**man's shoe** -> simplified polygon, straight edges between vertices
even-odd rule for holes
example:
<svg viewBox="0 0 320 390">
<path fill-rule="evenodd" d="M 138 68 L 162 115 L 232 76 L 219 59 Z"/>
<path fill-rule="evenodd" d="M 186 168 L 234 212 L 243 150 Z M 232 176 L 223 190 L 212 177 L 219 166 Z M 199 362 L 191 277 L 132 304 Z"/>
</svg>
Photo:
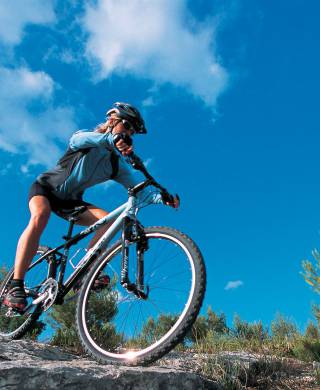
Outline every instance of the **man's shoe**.
<svg viewBox="0 0 320 390">
<path fill-rule="evenodd" d="M 109 276 L 105 274 L 106 275 L 101 275 L 96 279 L 92 288 L 92 290 L 96 291 L 98 292 L 102 290 L 108 286 L 110 282 L 110 278 Z"/>
<path fill-rule="evenodd" d="M 102 290 L 108 286 L 110 282 L 110 278 L 108 275 L 104 274 L 105 275 L 99 275 L 98 277 L 94 282 L 94 284 L 92 288 L 93 291 L 97 291 L 98 292 Z M 76 293 L 78 293 L 81 288 L 82 284 L 82 280 L 81 278 L 73 287 L 73 291 Z"/>
<path fill-rule="evenodd" d="M 12 287 L 14 288 L 10 288 L 10 289 L 4 298 L 3 303 L 5 305 L 18 311 L 22 311 L 26 308 L 27 304 L 26 294 L 24 288 L 20 287 Z"/>
</svg>

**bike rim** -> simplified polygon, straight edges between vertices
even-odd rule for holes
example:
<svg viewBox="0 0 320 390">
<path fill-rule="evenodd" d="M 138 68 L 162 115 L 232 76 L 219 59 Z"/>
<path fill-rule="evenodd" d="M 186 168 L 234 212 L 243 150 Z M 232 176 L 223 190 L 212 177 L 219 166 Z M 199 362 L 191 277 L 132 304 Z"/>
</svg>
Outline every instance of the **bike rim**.
<svg viewBox="0 0 320 390">
<path fill-rule="evenodd" d="M 28 309 L 25 313 L 22 314 L 14 313 L 6 306 L 2 303 L 5 295 L 8 290 L 9 285 L 13 275 L 13 272 L 11 272 L 6 284 L 3 287 L 0 292 L 0 336 L 9 338 L 14 336 L 20 332 L 24 328 L 25 324 L 40 314 L 39 309 L 40 311 L 41 304 L 37 305 L 31 305 L 34 298 L 27 295 Z M 33 291 L 34 292 L 40 289 L 41 283 L 47 278 L 47 265 L 46 261 L 40 261 L 34 268 L 34 261 L 31 265 L 25 277 L 25 288 Z M 36 254 L 40 257 L 44 252 L 39 252 Z M 7 316 L 11 312 L 11 317 Z"/>
<path fill-rule="evenodd" d="M 150 345 L 140 349 L 125 347 L 120 349 L 129 349 L 122 353 L 108 351 L 96 342 L 94 335 L 90 333 L 87 324 L 87 316 L 92 315 L 88 306 L 91 291 L 91 287 L 94 281 L 103 268 L 107 265 L 107 269 L 112 269 L 114 262 L 113 258 L 116 256 L 121 257 L 121 243 L 104 259 L 91 278 L 91 280 L 86 289 L 84 295 L 81 315 L 82 319 L 83 328 L 87 338 L 96 351 L 107 357 L 118 360 L 133 360 L 155 349 L 172 336 L 186 316 L 192 302 L 196 285 L 195 280 L 196 277 L 194 264 L 189 250 L 180 240 L 168 234 L 159 232 L 153 233 L 146 233 L 149 243 L 163 241 L 167 243 L 173 244 L 175 249 L 181 252 L 184 256 L 184 260 L 189 267 L 189 280 L 187 289 L 188 293 L 184 295 L 182 302 L 179 303 L 179 308 L 174 316 L 174 322 L 164 334 L 160 336 Z M 142 305 L 152 299 L 152 292 L 154 294 L 156 289 L 150 282 L 150 275 L 145 274 L 145 281 L 149 276 L 150 296 L 145 302 L 134 298 L 132 302 Z M 162 287 L 158 286 L 158 290 L 163 290 L 162 293 L 168 297 L 170 288 Z M 178 267 L 177 259 L 171 263 L 166 262 L 167 266 Z M 160 318 L 159 313 L 157 317 L 155 314 L 153 319 L 159 322 Z M 115 318 L 113 325 L 116 329 L 119 324 Z M 163 314 L 169 316 L 173 313 L 164 310 Z M 125 301 L 117 301 L 118 307 Z M 144 328 L 140 326 L 140 333 Z M 151 266 L 150 273 L 151 275 L 153 270 Z M 171 298 L 177 297 L 178 295 L 171 296 Z M 158 267 L 164 267 L 165 263 Z M 175 272 L 176 276 L 180 272 Z M 172 290 L 179 291 L 177 288 Z M 140 318 L 146 318 L 144 315 Z M 120 336 L 123 337 L 123 332 Z"/>
</svg>

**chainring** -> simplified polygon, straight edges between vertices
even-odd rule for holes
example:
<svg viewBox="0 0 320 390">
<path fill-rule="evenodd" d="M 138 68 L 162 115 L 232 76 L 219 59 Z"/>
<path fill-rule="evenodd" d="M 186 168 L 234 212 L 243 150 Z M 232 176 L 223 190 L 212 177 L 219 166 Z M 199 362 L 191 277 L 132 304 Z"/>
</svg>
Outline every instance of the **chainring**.
<svg viewBox="0 0 320 390">
<path fill-rule="evenodd" d="M 58 294 L 59 288 L 58 289 L 58 284 L 56 280 L 52 278 L 48 278 L 42 287 L 42 291 L 41 295 L 43 294 L 47 294 L 46 298 L 42 301 L 42 307 L 43 311 L 47 311 L 54 303 Z"/>
</svg>

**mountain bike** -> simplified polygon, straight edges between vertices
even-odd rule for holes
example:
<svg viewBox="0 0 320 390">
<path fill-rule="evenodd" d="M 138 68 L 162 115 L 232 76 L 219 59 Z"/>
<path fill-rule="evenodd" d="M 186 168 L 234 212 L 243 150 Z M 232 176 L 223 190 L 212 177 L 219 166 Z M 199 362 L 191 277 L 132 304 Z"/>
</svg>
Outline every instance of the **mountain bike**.
<svg viewBox="0 0 320 390">
<path fill-rule="evenodd" d="M 69 228 L 62 244 L 54 248 L 40 246 L 26 274 L 25 283 L 28 304 L 24 311 L 18 312 L 2 304 L 3 300 L 13 276 L 13 269 L 7 273 L 0 287 L 0 339 L 5 340 L 19 339 L 35 327 L 40 316 L 54 305 L 63 305 L 67 295 L 72 295 L 74 286 L 81 281 L 81 287 L 76 297 L 76 326 L 79 337 L 85 351 L 94 358 L 106 364 L 146 365 L 160 358 L 182 341 L 194 323 L 201 307 L 205 293 L 206 277 L 205 265 L 200 250 L 190 237 L 175 229 L 168 227 L 144 227 L 137 217 L 139 210 L 151 203 L 149 199 L 142 199 L 137 195 L 144 189 L 156 189 L 164 201 L 173 197 L 149 173 L 139 157 L 133 154 L 128 158 L 132 166 L 144 174 L 145 180 L 128 190 L 128 201 L 92 225 L 73 235 L 73 227 L 78 217 L 87 207 L 78 207 L 65 216 L 69 223 Z M 82 257 L 68 278 L 65 277 L 70 248 L 106 224 L 110 225 L 98 242 Z M 107 277 L 108 283 L 102 287 L 96 288 L 96 281 L 103 276 Z M 113 243 L 110 241 L 120 232 L 120 238 Z"/>
</svg>

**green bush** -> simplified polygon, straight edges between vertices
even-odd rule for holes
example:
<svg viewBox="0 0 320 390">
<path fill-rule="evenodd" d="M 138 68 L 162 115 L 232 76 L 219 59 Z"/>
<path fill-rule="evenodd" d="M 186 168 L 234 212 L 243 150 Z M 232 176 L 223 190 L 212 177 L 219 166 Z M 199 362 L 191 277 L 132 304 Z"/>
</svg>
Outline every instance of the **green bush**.
<svg viewBox="0 0 320 390">
<path fill-rule="evenodd" d="M 292 348 L 293 356 L 300 360 L 308 362 L 316 361 L 320 362 L 320 340 L 307 338 L 308 337 L 298 337 Z"/>
<path fill-rule="evenodd" d="M 316 340 L 320 338 L 320 333 L 318 328 L 314 323 L 310 322 L 309 323 L 305 332 L 305 337 L 308 339 L 314 339 Z"/>
<path fill-rule="evenodd" d="M 276 341 L 286 341 L 286 342 L 294 340 L 294 339 L 298 334 L 297 326 L 295 324 L 292 320 L 278 313 L 276 316 L 275 321 L 274 319 L 271 323 L 271 327 L 272 339 Z"/>
<path fill-rule="evenodd" d="M 36 341 L 45 329 L 46 325 L 43 321 L 39 320 L 34 324 L 33 328 L 26 333 L 23 338 L 26 339 L 30 339 Z M 14 318 L 6 318 L 4 315 L 0 317 L 0 328 L 5 328 L 8 330 L 13 330 L 18 328 L 21 324 L 22 323 L 21 318 L 18 317 Z M 0 269 L 0 285 L 6 276 L 8 272 L 8 269 L 4 266 L 3 265 Z M 5 314 L 5 311 L 2 311 L 1 314 Z"/>
<path fill-rule="evenodd" d="M 264 327 L 261 321 L 257 322 L 255 322 L 251 324 L 243 320 L 237 315 L 235 315 L 234 320 L 233 333 L 236 338 L 239 338 L 247 340 L 255 340 L 260 342 L 261 344 L 264 340 L 268 339 L 268 330 L 264 328 Z"/>
<path fill-rule="evenodd" d="M 112 286 L 112 281 L 109 287 L 101 292 L 90 294 L 87 315 L 88 326 L 94 331 L 95 337 L 100 346 L 111 348 L 119 342 L 119 337 L 116 333 L 110 321 L 117 312 L 116 297 L 111 290 Z M 51 344 L 72 350 L 77 353 L 83 353 L 83 349 L 77 333 L 75 316 L 76 314 L 76 296 L 72 290 L 67 296 L 64 304 L 60 306 L 56 305 L 52 308 L 48 315 L 52 326 L 55 332 L 51 340 Z"/>
</svg>

